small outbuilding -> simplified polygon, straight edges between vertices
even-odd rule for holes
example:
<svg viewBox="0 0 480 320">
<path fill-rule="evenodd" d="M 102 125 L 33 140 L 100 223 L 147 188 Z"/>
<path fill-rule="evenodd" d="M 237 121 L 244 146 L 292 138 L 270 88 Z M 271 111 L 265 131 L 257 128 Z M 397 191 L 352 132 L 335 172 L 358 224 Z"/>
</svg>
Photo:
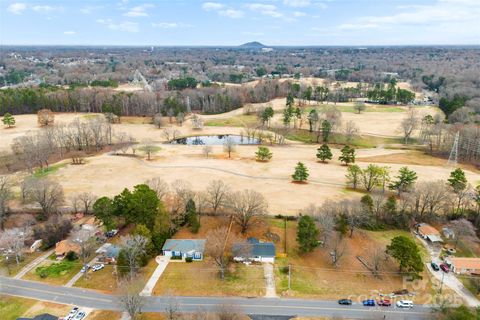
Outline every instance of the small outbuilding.
<svg viewBox="0 0 480 320">
<path fill-rule="evenodd" d="M 420 236 L 424 239 L 429 241 L 433 243 L 442 243 L 443 241 L 442 239 L 439 231 L 430 225 L 425 223 L 421 223 L 417 225 L 417 231 Z"/>
<path fill-rule="evenodd" d="M 241 262 L 246 261 L 263 262 L 274 263 L 276 254 L 275 249 L 274 243 L 270 242 L 261 242 L 255 238 L 249 238 L 246 242 L 238 243 L 233 244 L 232 252 L 234 257 L 234 261 Z"/>
<path fill-rule="evenodd" d="M 447 239 L 453 239 L 455 238 L 455 234 L 453 230 L 451 228 L 447 227 L 443 227 L 442 230 L 443 236 Z"/>
<path fill-rule="evenodd" d="M 180 259 L 191 258 L 197 261 L 203 260 L 204 253 L 206 240 L 204 239 L 167 239 L 162 249 L 163 256 L 171 257 L 175 259 Z"/>
</svg>

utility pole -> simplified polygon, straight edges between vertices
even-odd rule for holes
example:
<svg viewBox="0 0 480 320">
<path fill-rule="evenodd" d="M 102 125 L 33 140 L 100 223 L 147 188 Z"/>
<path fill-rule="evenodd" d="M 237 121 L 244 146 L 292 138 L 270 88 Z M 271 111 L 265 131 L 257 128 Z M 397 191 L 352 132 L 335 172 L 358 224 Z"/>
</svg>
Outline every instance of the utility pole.
<svg viewBox="0 0 480 320">
<path fill-rule="evenodd" d="M 288 268 L 288 289 L 290 292 L 291 288 L 291 266 L 289 263 Z"/>
</svg>

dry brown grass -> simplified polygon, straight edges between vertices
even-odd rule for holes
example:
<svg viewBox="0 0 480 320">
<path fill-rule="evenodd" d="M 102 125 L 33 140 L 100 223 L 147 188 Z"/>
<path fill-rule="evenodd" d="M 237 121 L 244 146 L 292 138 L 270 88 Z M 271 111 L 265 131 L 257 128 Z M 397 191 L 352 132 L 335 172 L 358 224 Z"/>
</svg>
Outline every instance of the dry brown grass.
<svg viewBox="0 0 480 320">
<path fill-rule="evenodd" d="M 121 312 L 102 310 L 96 310 L 91 312 L 88 316 L 88 320 L 117 320 L 121 319 Z"/>
</svg>

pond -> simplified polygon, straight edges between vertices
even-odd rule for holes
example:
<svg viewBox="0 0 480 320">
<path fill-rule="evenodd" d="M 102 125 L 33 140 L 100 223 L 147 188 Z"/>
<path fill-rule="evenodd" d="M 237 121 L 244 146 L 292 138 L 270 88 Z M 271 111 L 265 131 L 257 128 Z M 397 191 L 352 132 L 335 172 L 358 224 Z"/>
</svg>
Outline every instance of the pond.
<svg viewBox="0 0 480 320">
<path fill-rule="evenodd" d="M 258 139 L 249 139 L 246 137 L 238 135 L 204 135 L 202 136 L 194 136 L 176 139 L 171 142 L 171 144 L 196 145 L 223 145 L 227 139 L 231 139 L 235 144 L 242 145 L 254 145 L 259 144 Z"/>
</svg>

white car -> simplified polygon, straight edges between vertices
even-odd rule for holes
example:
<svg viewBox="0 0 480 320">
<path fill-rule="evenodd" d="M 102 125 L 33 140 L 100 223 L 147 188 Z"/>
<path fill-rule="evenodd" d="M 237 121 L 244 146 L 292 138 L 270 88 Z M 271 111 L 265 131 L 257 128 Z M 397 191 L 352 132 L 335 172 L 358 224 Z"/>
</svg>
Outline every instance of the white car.
<svg viewBox="0 0 480 320">
<path fill-rule="evenodd" d="M 76 307 L 73 307 L 71 311 L 69 313 L 64 319 L 65 320 L 72 320 L 78 312 L 79 310 L 79 308 L 75 306 Z"/>
<path fill-rule="evenodd" d="M 85 312 L 81 311 L 79 312 L 78 312 L 76 316 L 72 319 L 75 320 L 81 320 L 86 316 Z"/>
<path fill-rule="evenodd" d="M 414 304 L 413 305 L 413 301 L 409 300 L 401 300 L 396 302 L 396 306 L 399 308 L 413 308 Z"/>
<path fill-rule="evenodd" d="M 87 272 L 89 270 L 90 266 L 91 265 L 87 264 L 83 266 L 80 272 L 83 273 Z"/>
<path fill-rule="evenodd" d="M 104 268 L 105 267 L 104 264 L 97 264 L 93 266 L 92 269 L 93 272 L 98 271 Z"/>
</svg>

